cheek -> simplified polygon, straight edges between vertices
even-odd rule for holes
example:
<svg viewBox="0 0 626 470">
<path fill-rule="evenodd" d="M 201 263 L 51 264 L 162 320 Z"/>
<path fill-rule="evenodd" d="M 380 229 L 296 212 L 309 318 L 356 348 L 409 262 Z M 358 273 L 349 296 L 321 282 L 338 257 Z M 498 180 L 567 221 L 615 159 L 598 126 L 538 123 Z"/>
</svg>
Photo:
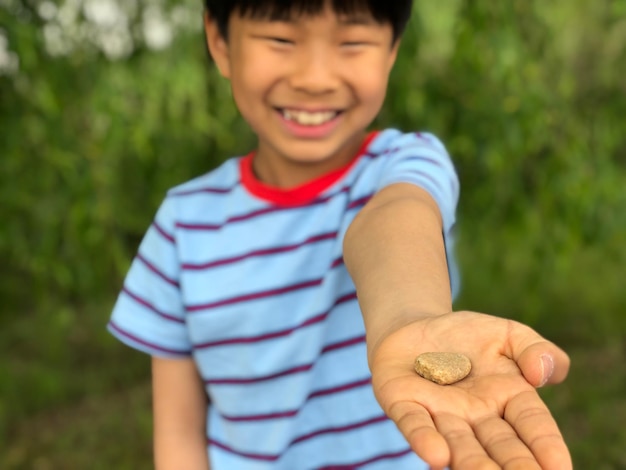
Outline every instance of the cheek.
<svg viewBox="0 0 626 470">
<path fill-rule="evenodd" d="M 373 104 L 381 104 L 384 99 L 387 88 L 389 75 L 387 71 L 387 62 L 380 58 L 376 60 L 370 60 L 349 68 L 346 73 L 352 82 L 354 88 L 363 102 L 370 102 Z"/>
<path fill-rule="evenodd" d="M 386 75 L 370 75 L 360 80 L 358 88 L 360 91 L 360 97 L 363 102 L 373 107 L 381 107 L 385 98 L 387 89 L 388 79 Z"/>
<path fill-rule="evenodd" d="M 257 69 L 250 67 L 245 67 L 238 70 L 231 79 L 231 86 L 234 100 L 242 115 L 247 119 L 254 119 L 253 113 L 255 109 L 264 103 L 267 92 L 270 86 L 267 80 L 267 76 Z"/>
<path fill-rule="evenodd" d="M 251 64 L 242 71 L 237 78 L 237 86 L 241 100 L 246 102 L 237 103 L 248 108 L 255 106 L 266 104 L 270 101 L 271 94 L 279 80 L 276 68 L 273 69 L 266 64 Z"/>
</svg>

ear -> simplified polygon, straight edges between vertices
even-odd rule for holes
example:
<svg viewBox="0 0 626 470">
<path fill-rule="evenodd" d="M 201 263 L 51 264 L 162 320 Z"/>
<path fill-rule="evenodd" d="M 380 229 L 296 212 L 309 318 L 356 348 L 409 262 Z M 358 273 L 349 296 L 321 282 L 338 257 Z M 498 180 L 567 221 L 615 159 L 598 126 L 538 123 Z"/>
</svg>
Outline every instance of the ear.
<svg viewBox="0 0 626 470">
<path fill-rule="evenodd" d="M 388 66 L 388 68 L 389 72 L 390 72 L 394 65 L 396 61 L 398 54 L 399 48 L 401 43 L 401 39 L 397 39 L 392 46 L 389 57 Z"/>
<path fill-rule="evenodd" d="M 205 10 L 204 19 L 204 25 L 206 38 L 209 51 L 221 75 L 226 78 L 230 78 L 230 60 L 229 49 L 227 39 L 222 36 L 216 21 L 212 19 Z"/>
</svg>

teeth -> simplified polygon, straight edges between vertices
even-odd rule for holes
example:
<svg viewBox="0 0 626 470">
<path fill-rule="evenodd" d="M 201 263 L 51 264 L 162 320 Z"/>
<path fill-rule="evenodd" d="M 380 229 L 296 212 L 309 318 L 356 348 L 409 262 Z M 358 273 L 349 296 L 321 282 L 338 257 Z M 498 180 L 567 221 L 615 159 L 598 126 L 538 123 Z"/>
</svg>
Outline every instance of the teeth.
<svg viewBox="0 0 626 470">
<path fill-rule="evenodd" d="M 333 119 L 338 114 L 335 111 L 319 112 L 310 113 L 305 111 L 283 110 L 283 115 L 285 119 L 290 120 L 302 125 L 311 126 L 321 125 Z"/>
</svg>

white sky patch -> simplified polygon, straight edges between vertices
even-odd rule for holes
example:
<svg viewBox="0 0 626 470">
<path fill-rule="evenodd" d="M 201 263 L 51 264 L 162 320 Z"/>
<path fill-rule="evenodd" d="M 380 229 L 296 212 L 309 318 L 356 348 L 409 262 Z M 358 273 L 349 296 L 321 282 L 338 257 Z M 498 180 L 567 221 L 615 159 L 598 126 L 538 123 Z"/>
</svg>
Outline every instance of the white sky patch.
<svg viewBox="0 0 626 470">
<path fill-rule="evenodd" d="M 0 27 L 0 75 L 7 75 L 15 73 L 19 70 L 19 59 L 16 54 L 9 49 L 9 43 L 4 31 Z"/>
<path fill-rule="evenodd" d="M 165 49 L 171 46 L 177 34 L 181 32 L 200 31 L 202 27 L 202 2 L 198 0 L 177 0 L 175 5 L 167 6 L 163 0 L 39 0 L 36 7 L 36 13 L 43 21 L 42 32 L 45 49 L 51 57 L 68 56 L 79 50 L 94 48 L 102 52 L 111 60 L 123 59 L 131 54 L 135 48 L 143 46 L 156 51 Z M 8 70 L 16 70 L 19 66 L 18 56 L 9 49 L 7 38 L 0 27 L 0 73 L 4 73 Z M 14 0 L 0 0 L 1 5 Z"/>
<path fill-rule="evenodd" d="M 43 28 L 43 33 L 45 41 L 46 51 L 52 56 L 63 56 L 69 53 L 72 49 L 72 45 L 65 34 L 61 26 L 56 23 L 48 23 Z"/>
<path fill-rule="evenodd" d="M 37 10 L 40 17 L 44 20 L 48 22 L 54 20 L 58 13 L 58 9 L 56 5 L 50 1 L 46 0 L 39 5 Z"/>
<path fill-rule="evenodd" d="M 110 59 L 114 60 L 128 56 L 132 52 L 134 45 L 129 26 L 129 17 L 116 0 L 85 0 L 83 4 L 83 11 L 85 18 L 89 21 L 91 30 L 88 35 L 93 43 Z"/>
<path fill-rule="evenodd" d="M 82 0 L 65 0 L 58 10 L 58 13 L 55 19 L 59 23 L 61 27 L 69 33 L 75 30 L 79 20 L 79 16 L 82 5 Z"/>
<path fill-rule="evenodd" d="M 120 22 L 127 24 L 128 20 L 127 16 L 122 10 L 117 2 L 113 0 L 85 0 L 83 7 L 83 11 L 87 19 L 93 24 L 103 28 L 112 28 Z"/>
<path fill-rule="evenodd" d="M 75 44 L 83 41 L 83 37 L 79 37 L 79 16 L 82 0 L 67 0 L 60 5 L 54 4 L 47 0 L 39 4 L 38 11 L 39 16 L 47 22 L 43 27 L 43 32 L 45 48 L 49 55 L 55 57 L 69 55 L 75 48 Z"/>
<path fill-rule="evenodd" d="M 130 35 L 127 30 L 123 32 L 116 33 L 115 31 L 109 30 L 108 31 L 101 33 L 99 37 L 99 45 L 107 57 L 112 60 L 119 59 L 126 57 L 132 53 L 134 46 L 134 44 Z"/>
<path fill-rule="evenodd" d="M 191 8 L 187 5 L 177 5 L 172 8 L 170 15 L 171 20 L 177 29 L 186 30 L 201 30 L 203 22 L 202 19 L 202 7 L 198 8 Z M 201 2 L 197 2 L 199 6 Z"/>
<path fill-rule="evenodd" d="M 167 22 L 161 9 L 155 5 L 151 5 L 144 10 L 142 27 L 144 39 L 147 46 L 152 49 L 159 50 L 167 48 L 172 42 L 174 35 L 173 25 L 171 23 Z"/>
</svg>

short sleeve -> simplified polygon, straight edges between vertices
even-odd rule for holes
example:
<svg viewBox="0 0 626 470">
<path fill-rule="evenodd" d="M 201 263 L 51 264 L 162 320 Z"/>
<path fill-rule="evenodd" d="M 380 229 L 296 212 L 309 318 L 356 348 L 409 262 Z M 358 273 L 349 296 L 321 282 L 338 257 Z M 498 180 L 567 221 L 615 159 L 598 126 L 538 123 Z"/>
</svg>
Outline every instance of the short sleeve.
<svg viewBox="0 0 626 470">
<path fill-rule="evenodd" d="M 428 133 L 412 133 L 410 134 L 400 134 L 387 144 L 385 163 L 379 181 L 378 190 L 395 183 L 409 183 L 417 185 L 425 190 L 433 197 L 439 208 L 443 223 L 443 234 L 444 238 L 453 297 L 457 295 L 460 288 L 460 278 L 454 252 L 456 213 L 460 190 L 458 177 L 453 162 L 441 141 L 433 135 Z"/>
<path fill-rule="evenodd" d="M 191 346 L 186 325 L 179 281 L 180 275 L 180 265 L 177 254 L 175 235 L 175 205 L 173 199 L 169 198 L 164 201 L 141 243 L 137 254 L 126 277 L 107 327 L 110 332 L 122 342 L 134 348 L 154 356 L 167 357 L 183 357 L 191 355 Z"/>
</svg>

